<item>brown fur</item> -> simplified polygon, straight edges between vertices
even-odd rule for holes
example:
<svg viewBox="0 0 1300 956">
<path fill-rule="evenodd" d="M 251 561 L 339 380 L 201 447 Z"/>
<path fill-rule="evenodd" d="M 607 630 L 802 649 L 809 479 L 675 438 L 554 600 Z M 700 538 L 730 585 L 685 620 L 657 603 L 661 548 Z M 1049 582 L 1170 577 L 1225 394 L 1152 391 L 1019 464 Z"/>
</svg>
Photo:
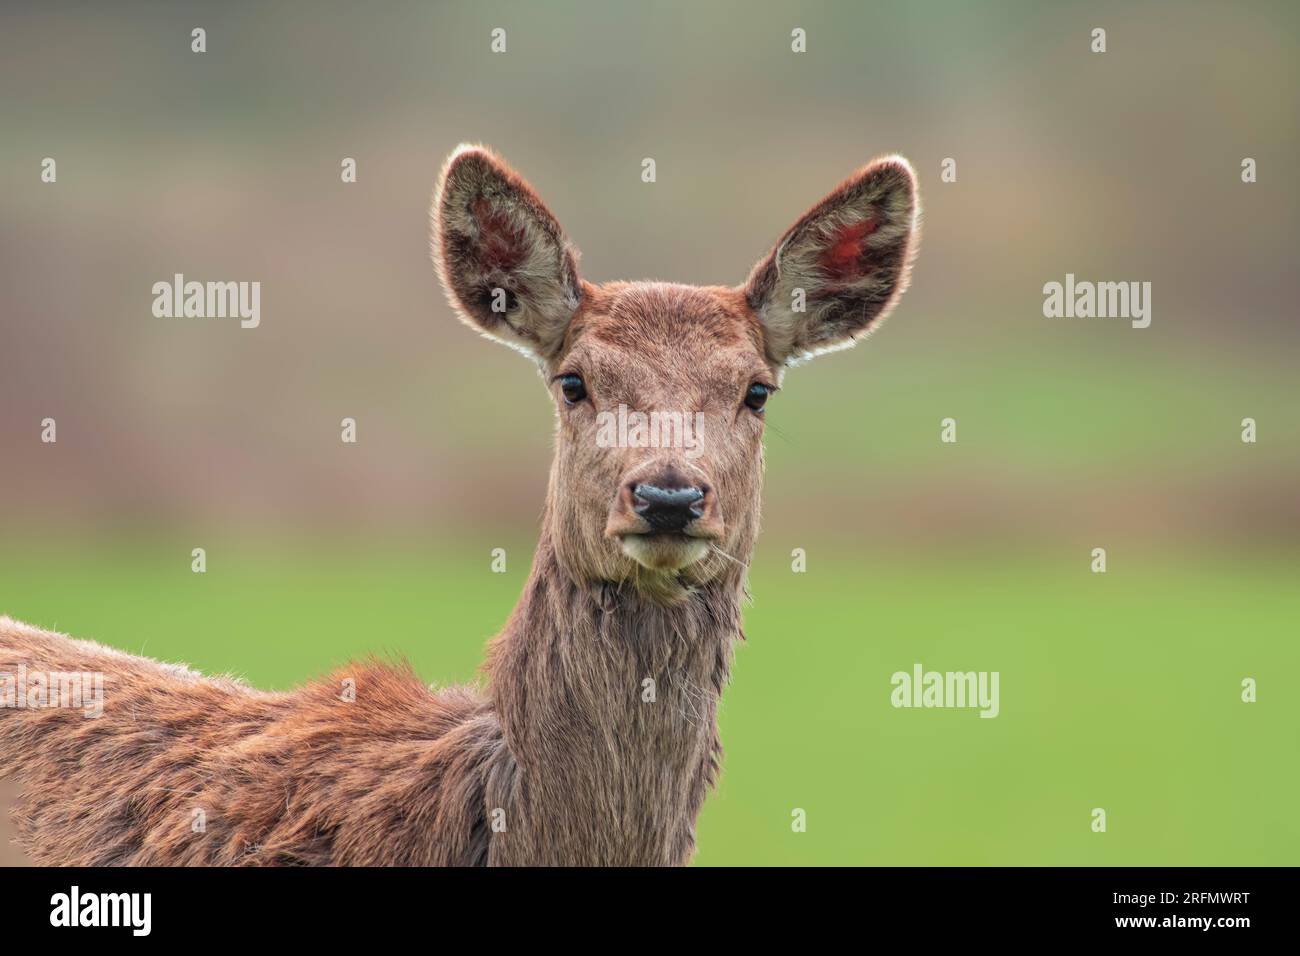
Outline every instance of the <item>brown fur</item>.
<svg viewBox="0 0 1300 956">
<path fill-rule="evenodd" d="M 576 277 L 576 253 L 533 189 L 486 149 L 461 148 L 448 160 L 434 205 L 434 257 L 449 297 L 464 321 L 533 357 L 557 399 L 557 445 L 538 548 L 520 603 L 489 650 L 483 689 L 428 690 L 409 669 L 370 661 L 288 693 L 269 693 L 0 619 L 0 670 L 93 671 L 105 674 L 104 714 L 96 719 L 66 708 L 0 710 L 0 771 L 23 784 L 17 815 L 23 848 L 37 862 L 64 864 L 683 864 L 692 857 L 696 816 L 720 766 L 716 713 L 739 628 L 746 567 L 757 536 L 762 467 L 762 417 L 742 403 L 752 382 L 775 385 L 786 363 L 852 342 L 880 321 L 901 292 L 915 244 L 916 193 L 907 164 L 892 158 L 864 168 L 798 222 L 741 288 L 697 288 L 658 283 L 587 284 Z M 595 440 L 597 413 L 619 406 L 705 414 L 703 454 L 693 458 L 678 448 L 604 448 Z M 700 515 L 681 536 L 652 536 L 631 502 L 637 482 L 695 486 L 705 494 Z M 581 374 L 589 397 L 569 406 L 553 379 Z M 791 311 L 788 291 L 799 286 L 808 293 L 808 311 Z M 492 289 L 506 290 L 507 312 L 491 311 Z M 355 701 L 339 691 L 355 680 Z"/>
</svg>

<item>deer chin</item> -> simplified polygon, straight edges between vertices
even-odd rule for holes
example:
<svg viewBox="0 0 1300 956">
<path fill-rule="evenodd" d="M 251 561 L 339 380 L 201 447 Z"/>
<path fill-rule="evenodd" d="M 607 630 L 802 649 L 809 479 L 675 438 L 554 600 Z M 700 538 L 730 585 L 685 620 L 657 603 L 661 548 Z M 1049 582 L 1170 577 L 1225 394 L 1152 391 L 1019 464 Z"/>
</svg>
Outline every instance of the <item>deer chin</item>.
<svg viewBox="0 0 1300 956">
<path fill-rule="evenodd" d="M 709 545 L 705 539 L 680 533 L 628 533 L 620 536 L 619 540 L 623 552 L 643 567 L 653 571 L 668 572 L 677 572 L 701 560 L 708 553 Z"/>
</svg>

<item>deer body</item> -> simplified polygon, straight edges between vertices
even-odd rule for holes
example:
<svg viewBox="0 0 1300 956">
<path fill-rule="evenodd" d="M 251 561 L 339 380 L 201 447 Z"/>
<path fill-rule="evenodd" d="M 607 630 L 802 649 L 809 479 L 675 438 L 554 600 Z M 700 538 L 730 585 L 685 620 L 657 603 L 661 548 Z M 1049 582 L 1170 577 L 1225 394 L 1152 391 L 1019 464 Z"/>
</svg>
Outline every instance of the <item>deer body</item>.
<svg viewBox="0 0 1300 956">
<path fill-rule="evenodd" d="M 740 629 L 745 570 L 757 533 L 762 464 L 762 407 L 788 363 L 860 339 L 883 318 L 905 286 L 917 215 L 913 178 L 905 163 L 890 158 L 865 167 L 798 221 L 740 288 L 701 288 L 655 283 L 588 284 L 577 277 L 576 255 L 537 195 L 497 157 L 482 148 L 461 148 L 445 166 L 434 206 L 434 257 L 454 307 L 466 322 L 533 357 L 556 398 L 558 443 L 536 556 L 519 605 L 489 649 L 483 688 L 428 689 L 409 669 L 370 661 L 288 693 L 270 693 L 0 619 L 0 668 L 104 674 L 104 714 L 92 720 L 68 708 L 0 709 L 0 774 L 16 777 L 24 793 L 15 812 L 23 847 L 36 862 L 58 864 L 237 864 L 668 865 L 688 863 L 695 849 L 695 820 L 721 764 L 716 712 Z M 694 415 L 705 423 L 702 456 L 671 447 L 610 447 L 593 439 L 597 413 L 621 406 Z M 355 700 L 339 693 L 345 679 L 355 683 Z"/>
</svg>

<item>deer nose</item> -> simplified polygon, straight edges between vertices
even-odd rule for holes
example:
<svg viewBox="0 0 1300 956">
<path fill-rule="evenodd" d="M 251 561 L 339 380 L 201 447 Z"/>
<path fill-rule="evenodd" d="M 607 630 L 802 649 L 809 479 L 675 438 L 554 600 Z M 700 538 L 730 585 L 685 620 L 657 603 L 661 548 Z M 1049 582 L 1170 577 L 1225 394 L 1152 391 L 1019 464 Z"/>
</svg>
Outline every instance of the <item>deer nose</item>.
<svg viewBox="0 0 1300 956">
<path fill-rule="evenodd" d="M 673 488 L 663 488 L 652 484 L 638 483 L 633 488 L 633 510 L 648 523 L 654 532 L 675 532 L 683 530 L 689 523 L 703 515 L 705 492 L 697 487 Z"/>
</svg>

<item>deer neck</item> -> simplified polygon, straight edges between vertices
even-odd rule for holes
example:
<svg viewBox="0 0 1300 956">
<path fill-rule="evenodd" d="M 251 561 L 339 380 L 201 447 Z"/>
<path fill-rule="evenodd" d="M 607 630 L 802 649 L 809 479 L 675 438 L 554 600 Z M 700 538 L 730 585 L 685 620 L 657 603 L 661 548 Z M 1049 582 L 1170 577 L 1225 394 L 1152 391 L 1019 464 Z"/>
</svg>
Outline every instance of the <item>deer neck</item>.
<svg viewBox="0 0 1300 956">
<path fill-rule="evenodd" d="M 694 849 L 694 822 L 721 757 L 716 722 L 718 702 L 728 675 L 734 641 L 741 636 L 739 606 L 744 584 L 739 572 L 694 590 L 672 604 L 655 603 L 628 585 L 581 582 L 566 570 L 558 558 L 548 516 L 522 598 L 504 631 L 493 643 L 486 669 L 505 741 L 514 761 L 512 785 L 501 789 L 499 805 L 507 804 L 505 840 L 492 840 L 502 863 L 678 864 L 688 861 Z"/>
</svg>

